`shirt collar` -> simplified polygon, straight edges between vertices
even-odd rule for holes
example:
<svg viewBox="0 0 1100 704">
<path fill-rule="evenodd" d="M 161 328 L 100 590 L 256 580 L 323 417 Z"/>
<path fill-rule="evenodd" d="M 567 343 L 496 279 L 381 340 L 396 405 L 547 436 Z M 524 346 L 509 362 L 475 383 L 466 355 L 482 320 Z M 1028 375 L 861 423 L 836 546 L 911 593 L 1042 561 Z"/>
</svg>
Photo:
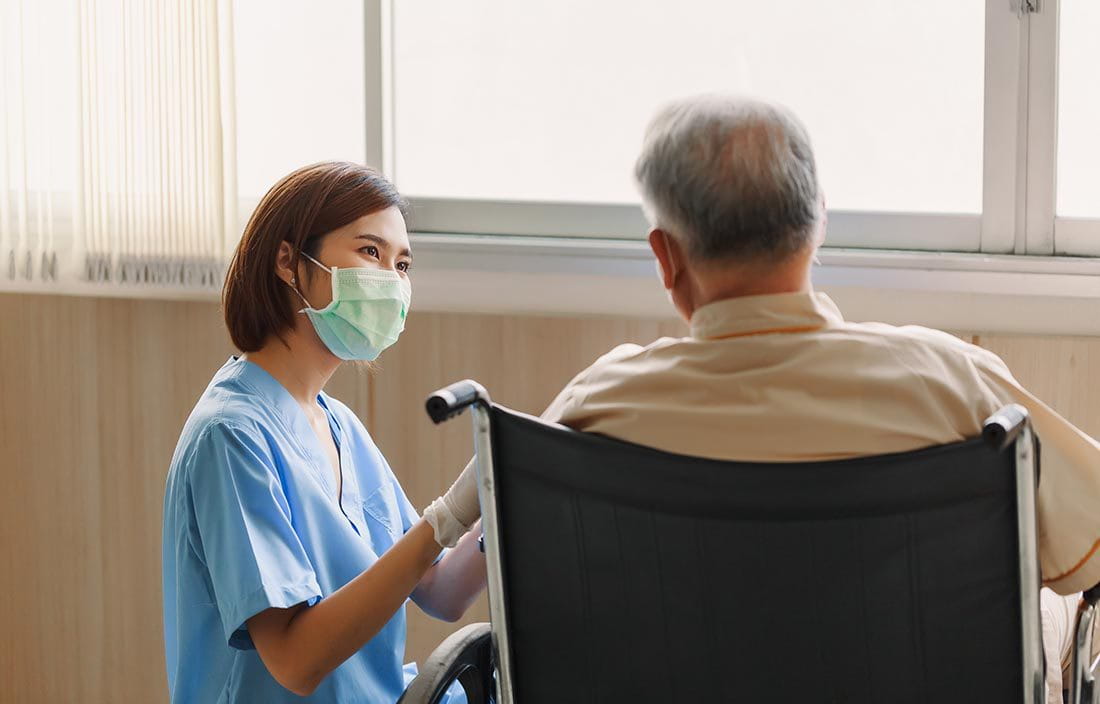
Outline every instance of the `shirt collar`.
<svg viewBox="0 0 1100 704">
<path fill-rule="evenodd" d="M 237 382 L 246 386 L 266 401 L 269 407 L 277 411 L 283 418 L 290 428 L 295 429 L 298 423 L 307 420 L 299 405 L 283 385 L 259 365 L 239 357 L 234 356 L 229 359 L 223 369 L 229 378 L 235 378 Z"/>
<path fill-rule="evenodd" d="M 691 336 L 700 339 L 717 339 L 764 334 L 806 332 L 843 323 L 843 318 L 838 308 L 825 293 L 805 292 L 740 297 L 717 301 L 703 306 L 694 312 L 690 323 Z"/>
</svg>

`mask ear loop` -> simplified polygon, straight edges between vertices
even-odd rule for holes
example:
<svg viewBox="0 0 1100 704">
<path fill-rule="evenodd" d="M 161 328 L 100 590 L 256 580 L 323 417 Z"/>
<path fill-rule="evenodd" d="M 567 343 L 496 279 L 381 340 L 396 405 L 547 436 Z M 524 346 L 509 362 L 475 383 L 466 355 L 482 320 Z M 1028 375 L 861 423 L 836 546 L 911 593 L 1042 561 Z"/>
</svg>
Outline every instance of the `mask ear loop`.
<svg viewBox="0 0 1100 704">
<path fill-rule="evenodd" d="M 335 274 L 333 269 L 324 265 L 314 258 L 303 251 L 299 253 L 301 255 L 329 274 L 334 286 L 335 286 Z M 296 279 L 292 280 L 295 284 L 294 289 L 297 294 L 306 305 L 309 308 L 313 309 L 313 307 L 296 286 Z M 307 309 L 303 309 L 298 312 L 301 313 L 305 313 Z M 335 288 L 334 289 L 334 297 L 335 295 Z"/>
<path fill-rule="evenodd" d="M 324 270 L 331 275 L 333 271 L 328 267 L 322 264 L 311 256 L 305 253 L 306 252 L 301 252 L 301 256 L 302 256 L 309 260 Z"/>
<path fill-rule="evenodd" d="M 305 305 L 306 307 L 298 311 L 299 314 L 305 313 L 306 310 L 313 307 L 299 290 L 296 284 L 296 278 L 292 278 L 291 282 L 288 284 Z M 332 271 L 328 268 L 312 257 L 304 252 L 301 252 L 301 256 L 306 258 L 327 272 L 332 276 Z"/>
</svg>

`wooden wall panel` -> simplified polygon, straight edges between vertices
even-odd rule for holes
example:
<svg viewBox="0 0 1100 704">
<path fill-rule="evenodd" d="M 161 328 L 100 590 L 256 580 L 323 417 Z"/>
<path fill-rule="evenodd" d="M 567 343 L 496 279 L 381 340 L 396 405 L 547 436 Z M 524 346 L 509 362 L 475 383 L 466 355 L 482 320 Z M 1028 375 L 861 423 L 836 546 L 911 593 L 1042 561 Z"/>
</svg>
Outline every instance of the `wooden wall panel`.
<svg viewBox="0 0 1100 704">
<path fill-rule="evenodd" d="M 165 473 L 182 424 L 199 394 L 231 351 L 215 304 L 78 298 L 0 294 L 0 557 L 0 628 L 0 702 L 166 702 L 160 606 L 160 517 Z M 400 342 L 370 370 L 349 365 L 337 372 L 328 389 L 360 414 L 418 509 L 447 488 L 471 454 L 470 423 L 465 416 L 436 428 L 424 415 L 423 400 L 431 390 L 468 376 L 483 382 L 499 402 L 537 414 L 575 373 L 617 344 L 683 333 L 677 321 L 414 313 Z M 1092 389 L 1100 388 L 1100 339 L 977 335 L 976 341 L 1003 356 L 1021 381 L 1087 431 L 1100 436 L 1100 406 Z M 420 660 L 455 626 L 432 621 L 411 607 L 408 658 Z M 465 620 L 485 620 L 484 599 Z"/>
<path fill-rule="evenodd" d="M 6 637 L 0 640 L 0 672 L 10 701 L 81 701 L 95 691 L 102 664 L 97 658 L 82 656 L 83 646 L 98 641 L 102 628 L 102 558 L 98 478 L 87 471 L 86 454 L 98 454 L 98 432 L 95 424 L 94 393 L 80 393 L 74 387 L 88 387 L 92 380 L 82 379 L 82 366 L 88 355 L 75 355 L 74 346 L 95 337 L 87 301 L 59 307 L 40 307 L 23 297 L 4 301 L 0 335 L 0 450 L 2 454 L 4 491 L 0 492 L 0 540 L 3 546 L 0 573 L 0 620 Z M 67 339 L 58 338 L 63 329 Z"/>
<path fill-rule="evenodd" d="M 0 643 L 0 700 L 15 702 L 153 702 L 166 700 L 160 605 L 160 525 L 164 483 L 168 462 L 183 422 L 210 375 L 230 353 L 214 304 L 12 295 L 0 295 L 0 445 L 4 491 L 0 491 L 0 541 L 4 563 L 0 571 L 0 618 L 5 636 Z"/>
<path fill-rule="evenodd" d="M 992 335 L 975 335 L 976 343 L 1000 356 L 1007 364 L 1018 381 L 1062 415 L 1093 437 L 1100 437 L 1100 338 L 1073 337 L 1065 336 L 1052 337 Z"/>
</svg>

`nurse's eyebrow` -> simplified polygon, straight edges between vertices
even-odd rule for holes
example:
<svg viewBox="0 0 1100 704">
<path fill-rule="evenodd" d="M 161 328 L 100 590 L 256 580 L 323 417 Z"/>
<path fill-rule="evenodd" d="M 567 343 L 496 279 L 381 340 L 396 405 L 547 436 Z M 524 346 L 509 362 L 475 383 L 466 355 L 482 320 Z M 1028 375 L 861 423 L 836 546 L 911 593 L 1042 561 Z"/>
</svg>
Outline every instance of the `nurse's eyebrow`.
<svg viewBox="0 0 1100 704">
<path fill-rule="evenodd" d="M 361 239 L 369 241 L 377 245 L 383 249 L 389 249 L 391 244 L 382 237 L 372 234 L 366 233 L 364 234 L 355 235 L 355 239 Z M 404 248 L 399 252 L 398 256 L 408 257 L 411 258 L 411 250 L 408 248 Z"/>
</svg>

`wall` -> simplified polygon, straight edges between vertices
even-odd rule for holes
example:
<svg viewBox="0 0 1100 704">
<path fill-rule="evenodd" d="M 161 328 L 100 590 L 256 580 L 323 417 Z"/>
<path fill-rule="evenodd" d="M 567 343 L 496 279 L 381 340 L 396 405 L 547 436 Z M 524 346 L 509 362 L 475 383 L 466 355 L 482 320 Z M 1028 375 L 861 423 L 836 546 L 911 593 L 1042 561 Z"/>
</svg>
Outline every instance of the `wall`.
<svg viewBox="0 0 1100 704">
<path fill-rule="evenodd" d="M 231 352 L 215 304 L 1 294 L 0 299 L 0 595 L 0 702 L 166 702 L 160 611 L 160 514 L 165 472 L 182 423 L 210 377 Z M 437 428 L 424 416 L 422 402 L 429 391 L 465 376 L 481 380 L 501 403 L 537 414 L 571 376 L 617 343 L 680 334 L 684 327 L 676 321 L 419 313 L 411 317 L 405 335 L 372 372 L 349 367 L 339 371 L 328 389 L 358 412 L 394 468 L 414 504 L 420 508 L 446 488 L 471 454 L 470 427 L 466 416 Z M 1004 357 L 1020 380 L 1091 434 L 1100 436 L 1100 403 L 1089 391 L 1100 387 L 1100 338 L 980 336 L 976 340 Z M 411 607 L 408 659 L 421 660 L 456 625 L 434 622 Z M 484 600 L 465 620 L 486 620 Z"/>
</svg>

